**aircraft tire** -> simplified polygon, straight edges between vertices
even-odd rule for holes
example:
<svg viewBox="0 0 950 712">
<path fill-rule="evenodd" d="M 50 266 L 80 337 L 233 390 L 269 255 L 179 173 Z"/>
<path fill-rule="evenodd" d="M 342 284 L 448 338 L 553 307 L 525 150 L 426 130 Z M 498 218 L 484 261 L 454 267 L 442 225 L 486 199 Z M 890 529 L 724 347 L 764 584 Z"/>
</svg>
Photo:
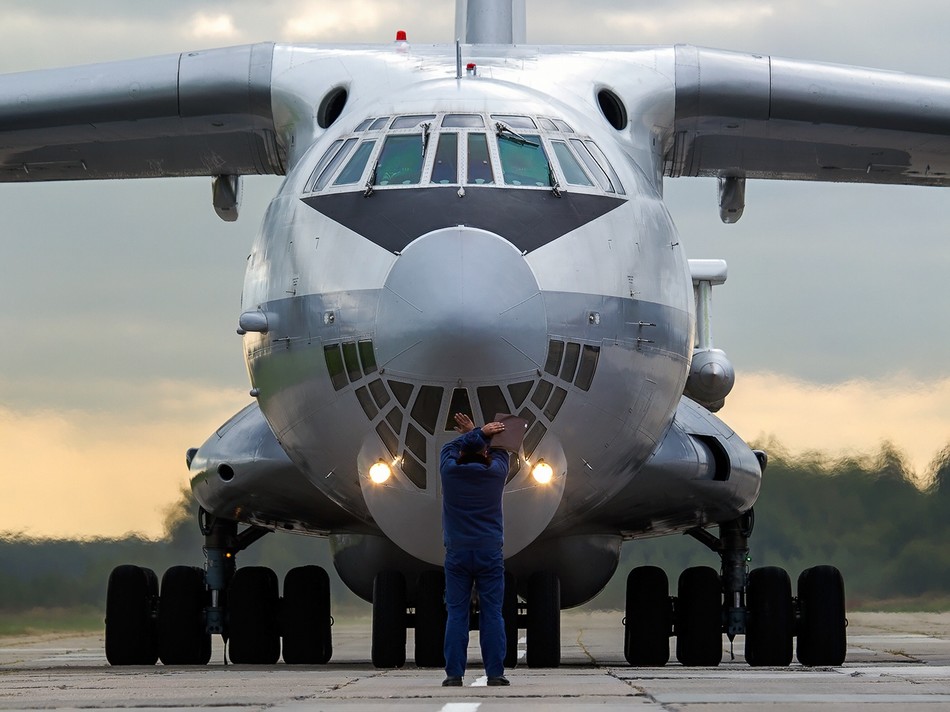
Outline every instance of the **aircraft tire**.
<svg viewBox="0 0 950 712">
<path fill-rule="evenodd" d="M 532 574 L 528 581 L 527 602 L 526 661 L 530 668 L 557 668 L 560 663 L 560 583 L 558 577 L 552 572 L 543 571 Z"/>
<path fill-rule="evenodd" d="M 800 608 L 800 617 L 797 642 L 797 658 L 803 666 L 839 666 L 845 661 L 847 645 L 844 581 L 841 574 L 837 568 L 830 566 L 819 566 L 804 570 L 798 578 L 798 596 Z"/>
<path fill-rule="evenodd" d="M 790 578 L 785 570 L 777 567 L 764 567 L 750 571 L 747 590 L 747 627 L 745 643 L 745 657 L 750 666 L 787 666 L 791 663 L 793 654 L 794 612 L 792 601 Z"/>
<path fill-rule="evenodd" d="M 159 657 L 164 665 L 207 665 L 211 656 L 211 636 L 206 631 L 204 611 L 209 599 L 205 583 L 204 571 L 198 567 L 176 566 L 168 569 L 162 578 L 158 622 L 158 645 Z"/>
<path fill-rule="evenodd" d="M 321 567 L 312 565 L 290 568 L 284 579 L 281 627 L 283 636 L 282 653 L 284 662 L 288 664 L 326 664 L 332 656 L 332 618 L 330 612 L 330 585 L 328 573 Z"/>
<path fill-rule="evenodd" d="M 678 595 L 675 613 L 676 645 L 676 658 L 683 666 L 718 666 L 722 657 L 722 594 L 719 573 L 708 567 L 690 567 L 681 574 L 678 584 Z"/>
<path fill-rule="evenodd" d="M 515 577 L 511 573 L 506 571 L 504 581 L 503 615 L 506 638 L 506 652 L 504 663 L 505 669 L 514 669 L 518 663 L 518 605 L 516 583 Z"/>
<path fill-rule="evenodd" d="M 134 665 L 154 665 L 158 659 L 158 646 L 156 625 L 153 614 L 158 598 L 158 582 L 155 573 L 150 569 L 132 565 L 121 565 L 112 570 L 108 581 L 105 628 L 105 649 L 107 660 L 113 666 Z"/>
<path fill-rule="evenodd" d="M 232 578 L 228 592 L 229 610 L 229 659 L 236 664 L 275 664 L 280 656 L 280 636 L 278 615 L 279 597 L 277 576 L 271 569 L 264 567 L 247 567 L 237 569 Z"/>
<path fill-rule="evenodd" d="M 629 664 L 635 666 L 665 666 L 670 658 L 670 637 L 672 630 L 672 607 L 670 602 L 668 577 L 661 568 L 650 566 L 643 566 L 632 569 L 627 576 L 624 636 L 624 656 Z"/>
<path fill-rule="evenodd" d="M 374 666 L 378 668 L 400 668 L 406 663 L 407 598 L 405 576 L 399 571 L 381 571 L 375 576 L 373 588 L 372 649 L 371 657 Z"/>
</svg>

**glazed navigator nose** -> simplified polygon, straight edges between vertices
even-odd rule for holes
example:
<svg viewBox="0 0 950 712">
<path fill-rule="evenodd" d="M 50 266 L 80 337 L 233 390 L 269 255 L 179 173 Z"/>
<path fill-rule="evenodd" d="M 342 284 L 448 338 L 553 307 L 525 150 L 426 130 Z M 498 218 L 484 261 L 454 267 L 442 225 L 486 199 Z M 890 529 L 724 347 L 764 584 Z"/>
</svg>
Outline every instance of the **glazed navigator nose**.
<svg viewBox="0 0 950 712">
<path fill-rule="evenodd" d="M 509 242 L 496 234 L 472 228 L 458 227 L 435 231 L 416 240 L 403 251 L 390 271 L 381 294 L 377 313 L 376 344 L 380 364 L 388 373 L 429 380 L 496 381 L 535 372 L 544 359 L 547 342 L 547 327 L 544 303 L 536 278 L 520 252 Z"/>
</svg>

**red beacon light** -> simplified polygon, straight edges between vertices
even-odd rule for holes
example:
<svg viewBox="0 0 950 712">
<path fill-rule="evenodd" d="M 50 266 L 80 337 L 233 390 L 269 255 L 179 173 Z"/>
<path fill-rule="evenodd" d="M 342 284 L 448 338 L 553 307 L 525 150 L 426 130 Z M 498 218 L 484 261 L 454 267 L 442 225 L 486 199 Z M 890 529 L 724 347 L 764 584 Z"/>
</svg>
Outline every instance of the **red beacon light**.
<svg viewBox="0 0 950 712">
<path fill-rule="evenodd" d="M 404 30 L 396 30 L 395 51 L 401 55 L 407 55 L 409 51 L 409 47 L 407 39 L 407 32 Z"/>
<path fill-rule="evenodd" d="M 475 76 L 477 72 L 477 65 L 471 62 L 466 65 L 466 69 L 469 76 Z"/>
</svg>

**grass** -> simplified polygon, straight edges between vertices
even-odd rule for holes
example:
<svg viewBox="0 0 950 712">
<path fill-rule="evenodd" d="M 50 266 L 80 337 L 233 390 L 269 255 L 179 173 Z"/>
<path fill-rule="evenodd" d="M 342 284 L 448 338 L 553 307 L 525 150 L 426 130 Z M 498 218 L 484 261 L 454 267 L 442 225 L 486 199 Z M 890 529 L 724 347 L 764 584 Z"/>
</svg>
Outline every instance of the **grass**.
<svg viewBox="0 0 950 712">
<path fill-rule="evenodd" d="M 104 611 L 92 606 L 71 608 L 38 608 L 22 611 L 0 610 L 0 636 L 32 635 L 59 632 L 89 632 L 102 631 L 104 627 Z"/>
</svg>

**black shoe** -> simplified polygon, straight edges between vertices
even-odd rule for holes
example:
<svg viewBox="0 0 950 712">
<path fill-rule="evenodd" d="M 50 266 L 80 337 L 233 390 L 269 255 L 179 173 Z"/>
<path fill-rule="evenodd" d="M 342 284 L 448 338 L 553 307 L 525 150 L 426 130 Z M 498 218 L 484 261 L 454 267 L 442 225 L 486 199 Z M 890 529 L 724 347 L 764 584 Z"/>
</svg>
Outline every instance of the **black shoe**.
<svg viewBox="0 0 950 712">
<path fill-rule="evenodd" d="M 487 682 L 487 686 L 510 686 L 510 681 L 506 677 L 502 676 L 495 677 L 488 677 Z"/>
<path fill-rule="evenodd" d="M 462 686 L 463 682 L 462 677 L 456 676 L 447 676 L 442 683 L 442 686 L 446 687 L 455 686 Z M 506 682 L 503 684 L 507 684 L 507 680 Z"/>
</svg>

